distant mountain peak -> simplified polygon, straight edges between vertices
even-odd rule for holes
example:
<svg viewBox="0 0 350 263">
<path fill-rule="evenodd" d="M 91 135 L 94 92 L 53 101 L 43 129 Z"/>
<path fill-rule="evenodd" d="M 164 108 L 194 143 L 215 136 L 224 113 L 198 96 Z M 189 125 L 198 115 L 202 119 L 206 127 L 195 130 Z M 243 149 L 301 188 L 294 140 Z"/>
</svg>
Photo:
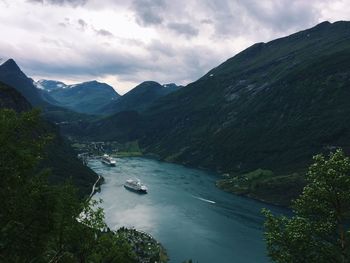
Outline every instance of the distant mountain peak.
<svg viewBox="0 0 350 263">
<path fill-rule="evenodd" d="M 64 107 L 71 110 L 81 113 L 96 114 L 96 109 L 104 106 L 120 97 L 120 96 L 110 85 L 94 80 L 68 85 L 62 82 L 54 80 L 38 80 L 40 81 L 34 82 L 35 86 L 39 89 L 44 99 L 48 102 L 55 105 Z"/>
<path fill-rule="evenodd" d="M 12 59 L 9 59 L 2 64 L 0 66 L 1 68 L 11 71 L 18 71 L 22 72 L 21 70 L 15 61 L 11 58 Z"/>
<path fill-rule="evenodd" d="M 318 27 L 328 26 L 332 24 L 332 23 L 328 21 L 324 21 L 320 23 L 315 26 L 315 28 Z"/>
<path fill-rule="evenodd" d="M 32 105 L 37 106 L 46 106 L 47 104 L 42 99 L 40 95 L 37 90 L 33 84 L 33 80 L 27 77 L 23 71 L 19 67 L 16 62 L 12 59 L 8 59 L 7 61 L 0 65 L 0 81 L 8 85 L 13 87 L 23 95 Z"/>
<path fill-rule="evenodd" d="M 146 80 L 148 81 L 144 81 L 137 86 L 139 86 L 147 84 L 148 85 L 160 85 L 158 82 L 150 80 Z"/>
</svg>

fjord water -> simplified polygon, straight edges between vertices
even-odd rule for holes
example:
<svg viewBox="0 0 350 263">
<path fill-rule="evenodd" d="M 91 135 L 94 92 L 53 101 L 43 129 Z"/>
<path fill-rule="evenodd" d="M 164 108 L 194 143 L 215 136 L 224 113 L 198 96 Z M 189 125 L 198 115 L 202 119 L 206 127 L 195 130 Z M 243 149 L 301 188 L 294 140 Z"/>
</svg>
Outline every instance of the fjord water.
<svg viewBox="0 0 350 263">
<path fill-rule="evenodd" d="M 117 167 L 109 167 L 96 160 L 90 161 L 89 166 L 96 172 L 105 178 L 105 182 L 102 186 L 101 191 L 94 196 L 95 199 L 104 199 L 101 206 L 105 209 L 106 223 L 113 231 L 123 226 L 132 227 L 149 233 L 164 245 L 170 257 L 170 262 L 180 263 L 187 259 L 191 259 L 195 262 L 204 263 L 214 262 L 227 263 L 258 263 L 268 262 L 263 239 L 262 228 L 263 218 L 261 214 L 261 208 L 266 207 L 277 212 L 284 212 L 256 201 L 226 193 L 215 187 L 216 174 L 201 170 L 187 168 L 180 165 L 166 163 L 144 158 L 123 158 L 117 160 Z M 139 194 L 129 191 L 123 187 L 123 183 L 130 178 L 139 178 L 149 189 L 149 194 Z"/>
</svg>

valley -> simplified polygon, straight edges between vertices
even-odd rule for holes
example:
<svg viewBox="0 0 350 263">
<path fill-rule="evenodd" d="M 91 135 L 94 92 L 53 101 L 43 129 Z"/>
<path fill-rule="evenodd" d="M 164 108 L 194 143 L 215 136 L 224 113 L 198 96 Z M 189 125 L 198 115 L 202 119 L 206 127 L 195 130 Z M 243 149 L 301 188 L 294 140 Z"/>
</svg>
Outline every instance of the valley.
<svg viewBox="0 0 350 263">
<path fill-rule="evenodd" d="M 349 200 L 348 187 L 350 141 L 350 21 L 325 22 L 307 29 L 269 41 L 255 43 L 232 57 L 204 73 L 193 49 L 185 54 L 187 66 L 176 66 L 166 73 L 153 74 L 157 63 L 168 65 L 162 59 L 166 56 L 177 62 L 176 50 L 152 39 L 144 43 L 131 39 L 125 40 L 137 56 L 120 55 L 115 58 L 104 53 L 111 43 L 100 43 L 101 58 L 87 61 L 76 56 L 79 66 L 90 63 L 87 76 L 73 63 L 70 73 L 58 63 L 71 48 L 59 49 L 65 42 L 54 42 L 60 52 L 52 67 L 46 64 L 47 74 L 37 73 L 30 67 L 30 77 L 21 68 L 28 68 L 27 57 L 19 59 L 19 65 L 12 57 L 0 63 L 0 141 L 0 167 L 3 192 L 4 212 L 0 217 L 5 235 L 0 241 L 0 262 L 14 254 L 13 262 L 28 262 L 35 257 L 41 262 L 123 262 L 127 263 L 182 262 L 238 262 L 304 262 L 303 255 L 307 255 L 309 262 L 323 262 L 323 253 L 338 259 L 334 262 L 347 262 Z M 96 28 L 79 17 L 77 30 L 95 35 L 97 44 L 101 36 L 117 42 L 120 38 L 105 30 Z M 201 33 L 180 23 L 169 23 L 165 26 L 190 41 L 189 33 Z M 147 188 L 142 189 L 143 195 L 124 189 L 126 180 L 140 178 Z M 163 26 L 163 18 L 154 17 L 146 23 L 138 19 L 137 26 L 146 27 L 156 23 Z M 57 8 L 68 8 L 70 1 L 54 2 Z M 66 17 L 64 22 L 59 23 L 62 30 L 74 23 Z M 140 47 L 152 51 L 152 56 L 142 56 L 139 52 Z M 174 83 L 172 72 L 183 75 L 180 83 Z M 111 76 L 112 68 L 117 68 L 124 76 Z M 97 157 L 109 154 L 113 159 L 106 155 L 104 165 Z M 212 53 L 202 51 L 201 55 L 207 59 Z M 201 20 L 201 24 L 211 27 L 210 21 Z M 78 10 L 86 1 L 73 6 Z M 146 65 L 130 66 L 135 61 Z M 42 1 L 42 7 L 53 3 Z M 117 83 L 114 87 L 102 81 Z M 144 35 L 154 37 L 151 31 Z"/>
<path fill-rule="evenodd" d="M 260 169 L 273 171 L 270 179 L 263 178 L 257 183 L 261 189 L 257 192 L 249 187 L 244 191 L 238 190 L 231 186 L 232 179 L 219 183 L 225 190 L 250 196 L 276 204 L 288 205 L 302 190 L 305 170 L 316 153 L 327 153 L 331 149 L 342 148 L 347 152 L 349 148 L 349 109 L 347 99 L 349 91 L 350 75 L 348 70 L 349 40 L 349 22 L 342 21 L 334 23 L 324 22 L 312 28 L 266 43 L 257 43 L 210 71 L 198 80 L 175 92 L 157 99 L 147 108 L 141 111 L 124 111 L 92 121 L 73 122 L 61 128 L 63 133 L 73 138 L 81 137 L 87 140 L 117 141 L 122 143 L 138 140 L 141 153 L 154 155 L 165 161 L 214 170 L 234 178 Z M 294 189 L 285 197 L 283 189 Z"/>
<path fill-rule="evenodd" d="M 301 192 L 304 172 L 314 154 L 327 152 L 331 149 L 342 147 L 347 152 L 349 148 L 349 129 L 347 120 L 350 115 L 347 99 L 349 91 L 350 75 L 348 70 L 349 40 L 349 22 L 342 21 L 334 23 L 324 22 L 312 28 L 266 43 L 257 43 L 210 71 L 198 80 L 182 88 L 174 84 L 161 85 L 153 81 L 144 82 L 122 96 L 114 92 L 110 86 L 93 81 L 77 85 L 68 86 L 61 82 L 44 80 L 34 83 L 22 72 L 12 59 L 0 66 L 0 80 L 12 86 L 26 87 L 25 95 L 35 106 L 42 107 L 44 117 L 59 124 L 60 130 L 65 136 L 71 139 L 73 144 L 82 146 L 82 142 L 118 142 L 120 148 L 137 141 L 138 146 L 136 150 L 122 150 L 120 154 L 125 156 L 146 154 L 155 156 L 159 159 L 195 167 L 201 167 L 229 175 L 231 179 L 220 181 L 217 185 L 225 190 L 263 200 L 276 204 L 286 205 Z M 258 169 L 271 170 L 273 175 L 268 178 L 254 179 L 260 190 L 250 187 L 233 185 L 245 179 L 244 174 L 253 172 Z M 66 106 L 63 101 L 53 107 L 42 94 L 42 90 L 57 100 L 67 97 L 76 103 L 88 103 L 92 100 L 97 104 L 93 106 L 86 104 L 84 114 L 72 112 L 75 106 Z M 84 89 L 89 96 L 70 97 L 72 93 L 80 94 Z M 283 197 L 285 189 L 293 189 L 289 195 Z M 108 98 L 103 104 L 98 98 Z M 112 92 L 113 96 L 102 94 Z M 97 88 L 103 93 L 95 93 Z"/>
</svg>

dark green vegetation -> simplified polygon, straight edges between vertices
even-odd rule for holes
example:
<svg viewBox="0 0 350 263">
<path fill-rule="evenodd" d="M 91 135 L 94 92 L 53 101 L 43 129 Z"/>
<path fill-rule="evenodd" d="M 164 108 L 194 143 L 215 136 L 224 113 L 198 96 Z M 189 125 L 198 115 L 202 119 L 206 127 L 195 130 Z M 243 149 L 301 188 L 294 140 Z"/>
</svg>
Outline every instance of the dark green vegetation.
<svg viewBox="0 0 350 263">
<path fill-rule="evenodd" d="M 59 134 L 58 128 L 54 125 L 41 119 L 40 124 L 35 132 L 38 136 L 41 134 L 50 134 L 51 139 L 51 143 L 45 147 L 43 156 L 39 164 L 39 168 L 50 168 L 52 172 L 48 178 L 51 183 L 62 183 L 70 178 L 73 184 L 79 188 L 79 194 L 82 196 L 90 193 L 92 184 L 97 180 L 97 175 L 92 170 L 85 166 L 76 158 L 76 154 L 65 139 Z M 1 108 L 5 108 L 12 109 L 18 112 L 26 111 L 31 109 L 30 105 L 21 94 L 20 94 L 14 89 L 0 82 L 0 104 Z M 2 131 L 4 127 L 0 126 Z"/>
<path fill-rule="evenodd" d="M 76 123 L 70 127 L 65 127 L 66 134 L 114 141 L 138 140 L 143 152 L 156 154 L 164 160 L 213 169 L 234 175 L 250 172 L 258 169 L 271 170 L 276 175 L 302 174 L 311 161 L 314 154 L 341 146 L 345 151 L 349 151 L 350 133 L 350 109 L 349 104 L 350 88 L 350 22 L 340 22 L 333 23 L 325 22 L 313 28 L 267 43 L 257 43 L 213 69 L 201 78 L 178 91 L 158 99 L 143 113 L 122 112 L 94 123 Z M 274 191 L 286 183 L 285 187 L 296 185 L 295 193 L 301 192 L 300 183 L 303 179 L 296 176 L 280 176 L 270 182 L 265 181 L 260 183 Z M 259 198 L 279 203 L 274 198 L 259 194 Z"/>
<path fill-rule="evenodd" d="M 165 253 L 160 245 L 143 257 L 139 255 L 141 252 L 132 247 L 128 235 L 122 235 L 109 231 L 103 221 L 104 217 L 102 209 L 96 207 L 97 201 L 82 201 L 78 197 L 74 188 L 69 184 L 54 186 L 49 184 L 47 178 L 50 173 L 47 169 L 40 169 L 37 165 L 43 160 L 44 150 L 50 142 L 51 135 L 38 132 L 43 124 L 37 111 L 24 112 L 19 114 L 12 110 L 6 109 L 0 111 L 0 182 L 2 189 L 0 193 L 1 208 L 0 221 L 0 262 L 121 262 L 138 262 L 151 256 L 153 261 L 166 262 L 166 258 L 160 258 Z"/>
<path fill-rule="evenodd" d="M 57 122 L 61 122 L 70 116 L 69 122 L 61 123 L 60 127 L 65 134 L 75 139 L 99 141 L 117 141 L 121 143 L 137 140 L 143 152 L 155 154 L 164 160 L 194 166 L 214 169 L 229 174 L 233 177 L 260 169 L 273 171 L 271 178 L 260 177 L 249 180 L 249 185 L 242 185 L 245 191 L 237 190 L 236 182 L 245 180 L 227 180 L 219 185 L 229 190 L 278 204 L 287 204 L 289 199 L 296 196 L 301 190 L 304 170 L 310 163 L 312 155 L 342 146 L 346 152 L 350 150 L 349 144 L 350 132 L 350 110 L 348 98 L 350 94 L 350 22 L 341 21 L 334 23 L 324 22 L 313 28 L 267 43 L 257 43 L 215 68 L 198 80 L 179 90 L 150 102 L 149 98 L 154 99 L 154 90 L 168 89 L 154 82 L 145 82 L 130 92 L 133 96 L 126 94 L 106 108 L 106 112 L 130 109 L 97 120 L 87 116 L 76 116 L 56 106 L 43 106 L 45 115 Z M 16 79 L 25 79 L 11 61 L 6 65 L 7 72 L 17 72 Z M 287 197 L 281 189 L 293 188 Z M 0 67 L 0 80 L 5 77 Z M 285 197 L 280 197 L 271 193 L 281 193 Z"/>
<path fill-rule="evenodd" d="M 291 262 L 295 263 L 304 262 L 310 262 L 327 263 L 332 262 L 343 263 L 350 262 L 350 229 L 349 225 L 350 215 L 350 158 L 345 156 L 342 150 L 338 150 L 327 158 L 322 155 L 318 155 L 314 157 L 314 164 L 311 165 L 307 174 L 307 184 L 301 196 L 292 203 L 294 215 L 292 218 L 275 216 L 270 212 L 264 209 L 264 213 L 267 218 L 265 224 L 266 231 L 265 236 L 269 255 L 273 261 L 283 263 Z"/>
<path fill-rule="evenodd" d="M 146 130 L 140 142 L 145 151 L 157 153 L 163 158 L 170 158 L 175 161 L 193 165 L 208 167 L 230 172 L 241 172 L 254 170 L 259 168 L 272 170 L 281 173 L 303 168 L 310 162 L 312 155 L 334 146 L 343 146 L 347 149 L 349 141 L 350 110 L 348 97 L 350 96 L 350 22 L 339 22 L 334 24 L 323 23 L 311 29 L 267 43 L 256 44 L 212 70 L 202 78 L 179 91 L 160 99 L 146 114 Z"/>
<path fill-rule="evenodd" d="M 65 124 L 60 126 L 63 134 L 67 135 L 72 138 L 81 140 L 82 141 L 86 140 L 99 141 L 115 141 L 124 142 L 133 141 L 137 139 L 143 129 L 140 124 L 142 121 L 140 114 L 134 111 L 125 111 L 106 117 L 98 119 L 91 121 L 76 121 Z"/>
<path fill-rule="evenodd" d="M 113 101 L 100 109 L 100 113 L 107 115 L 107 114 L 111 114 L 124 111 L 130 111 L 132 110 L 140 112 L 144 111 L 146 109 L 157 99 L 173 92 L 180 89 L 181 87 L 174 84 L 170 84 L 162 85 L 154 81 L 145 81 L 134 88 L 115 101 Z"/>
<path fill-rule="evenodd" d="M 100 108 L 104 107 L 113 101 L 118 99 L 120 96 L 112 87 L 106 84 L 95 81 L 91 81 L 77 84 L 73 85 L 66 85 L 63 83 L 54 81 L 42 80 L 38 82 L 37 81 L 36 86 L 43 89 L 38 89 L 48 103 L 66 108 L 72 110 L 76 112 L 90 114 L 97 114 Z"/>
<path fill-rule="evenodd" d="M 234 176 L 217 181 L 217 186 L 226 191 L 234 193 L 238 195 L 242 195 L 265 202 L 283 206 L 289 206 L 292 199 L 293 199 L 300 195 L 305 182 L 304 177 L 296 173 L 288 175 L 275 175 L 272 171 L 268 170 L 257 169 L 255 171 Z"/>
<path fill-rule="evenodd" d="M 7 108 L 15 110 L 17 112 L 27 111 L 31 109 L 31 105 L 27 102 L 19 92 L 13 88 L 10 87 L 5 84 L 0 82 L 0 108 Z"/>
<path fill-rule="evenodd" d="M 79 194 L 84 195 L 89 194 L 91 190 L 91 187 L 97 179 L 96 173 L 86 166 L 79 160 L 77 159 L 77 155 L 70 145 L 70 143 L 60 135 L 58 130 L 56 126 L 46 123 L 48 129 L 44 129 L 52 134 L 53 134 L 53 139 L 51 144 L 47 146 L 46 152 L 47 154 L 44 159 L 39 166 L 42 167 L 50 167 L 52 172 L 49 177 L 49 181 L 53 183 L 60 183 L 68 179 L 70 179 L 75 186 L 79 188 Z"/>
</svg>

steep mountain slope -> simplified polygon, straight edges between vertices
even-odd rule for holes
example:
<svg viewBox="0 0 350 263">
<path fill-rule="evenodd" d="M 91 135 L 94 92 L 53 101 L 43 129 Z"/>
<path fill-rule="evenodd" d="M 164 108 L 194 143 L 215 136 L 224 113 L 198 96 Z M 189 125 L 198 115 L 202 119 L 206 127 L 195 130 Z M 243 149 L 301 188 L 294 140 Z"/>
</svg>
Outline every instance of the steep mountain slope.
<svg viewBox="0 0 350 263">
<path fill-rule="evenodd" d="M 40 168 L 51 168 L 52 173 L 49 179 L 52 183 L 62 183 L 71 178 L 74 185 L 78 187 L 81 195 L 86 195 L 90 193 L 92 185 L 97 180 L 97 175 L 90 169 L 82 164 L 76 157 L 76 155 L 72 149 L 64 140 L 61 136 L 57 127 L 49 122 L 43 121 L 41 129 L 38 133 L 48 133 L 52 134 L 54 138 L 51 145 L 50 144 L 46 150 L 46 155 L 43 161 L 41 161 Z M 0 82 L 0 109 L 8 108 L 9 109 L 13 109 L 18 112 L 23 112 L 31 109 L 31 106 L 28 102 L 19 92 L 5 84 Z"/>
<path fill-rule="evenodd" d="M 143 128 L 141 124 L 143 120 L 139 113 L 132 111 L 123 111 L 113 115 L 90 121 L 81 121 L 71 122 L 67 124 L 60 127 L 63 134 L 73 138 L 77 140 L 83 140 L 102 141 L 106 141 L 115 140 L 121 142 L 128 142 L 136 140 L 141 136 Z"/>
<path fill-rule="evenodd" d="M 100 112 L 104 114 L 111 114 L 123 111 L 129 111 L 133 110 L 136 111 L 141 112 L 148 108 L 153 102 L 159 98 L 171 93 L 181 88 L 182 87 L 172 83 L 168 84 L 162 85 L 154 81 L 145 81 L 137 86 L 127 93 L 118 99 L 103 107 L 101 107 Z"/>
<path fill-rule="evenodd" d="M 6 108 L 15 110 L 16 112 L 20 112 L 27 111 L 31 109 L 31 105 L 24 98 L 20 93 L 13 88 L 12 88 L 1 82 L 0 83 L 0 108 Z"/>
<path fill-rule="evenodd" d="M 350 22 L 338 22 L 334 23 L 324 22 L 310 29 L 267 43 L 257 43 L 215 68 L 197 81 L 176 92 L 160 98 L 138 118 L 133 119 L 138 123 L 123 123 L 132 127 L 133 140 L 137 137 L 141 146 L 145 152 L 155 153 L 165 160 L 215 169 L 226 172 L 239 173 L 250 171 L 260 168 L 269 169 L 281 174 L 304 169 L 311 160 L 312 155 L 340 146 L 346 150 L 350 150 L 350 46 Z M 118 140 L 127 128 L 109 123 L 102 124 L 98 122 L 89 126 L 90 136 L 96 138 L 101 135 L 98 126 L 110 127 L 107 134 L 103 135 L 105 140 Z M 79 135 L 80 128 L 75 126 L 73 130 L 65 129 L 67 133 Z M 113 117 L 105 120 L 111 123 Z"/>
<path fill-rule="evenodd" d="M 146 151 L 157 153 L 164 159 L 200 166 L 215 168 L 224 171 L 239 172 L 262 168 L 272 169 L 281 172 L 302 168 L 310 161 L 313 154 L 339 146 L 349 149 L 350 137 L 350 103 L 348 99 L 350 95 L 350 22 L 338 22 L 334 23 L 324 22 L 313 28 L 267 43 L 257 43 L 209 72 L 200 79 L 180 91 L 162 98 L 146 113 L 147 125 L 146 132 L 140 141 Z"/>
<path fill-rule="evenodd" d="M 37 89 L 33 85 L 32 80 L 27 77 L 21 70 L 13 59 L 10 59 L 0 65 L 0 81 L 17 89 L 33 106 L 47 106 L 47 103 L 42 99 L 40 94 Z"/>
<path fill-rule="evenodd" d="M 97 113 L 98 109 L 105 106 L 111 102 L 117 100 L 120 96 L 112 87 L 106 84 L 95 81 L 91 81 L 77 84 L 73 85 L 67 85 L 62 82 L 55 81 L 51 80 L 40 80 L 35 83 L 36 87 L 40 89 L 44 99 L 53 104 L 78 112 L 82 113 L 93 114 Z"/>
</svg>

